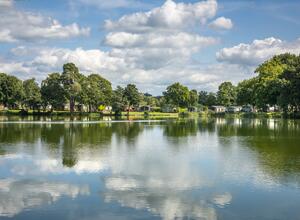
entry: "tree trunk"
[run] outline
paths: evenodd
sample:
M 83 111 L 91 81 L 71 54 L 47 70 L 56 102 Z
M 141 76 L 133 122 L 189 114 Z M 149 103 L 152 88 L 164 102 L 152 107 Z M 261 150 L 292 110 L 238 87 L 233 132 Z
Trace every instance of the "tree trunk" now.
M 75 102 L 74 97 L 71 97 L 70 100 L 70 112 L 73 113 L 74 111 L 75 106 Z
M 127 108 L 127 117 L 129 117 L 130 107 L 130 105 L 128 105 Z

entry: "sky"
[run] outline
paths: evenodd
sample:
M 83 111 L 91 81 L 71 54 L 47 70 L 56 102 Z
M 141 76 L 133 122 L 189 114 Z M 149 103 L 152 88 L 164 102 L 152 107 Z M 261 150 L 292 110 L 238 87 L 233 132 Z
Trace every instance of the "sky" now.
M 159 95 L 172 83 L 179 82 L 193 89 L 211 91 L 216 91 L 220 83 L 224 81 L 230 81 L 236 84 L 240 81 L 255 76 L 255 67 L 274 55 L 287 52 L 296 54 L 300 54 L 300 0 L 294 0 L 181 0 L 43 0 L 0 0 L 0 72 L 11 74 L 23 79 L 34 78 L 40 83 L 49 73 L 62 72 L 63 63 L 74 62 L 83 74 L 97 73 L 111 81 L 114 88 L 118 85 L 124 86 L 129 83 L 134 83 L 143 92 Z

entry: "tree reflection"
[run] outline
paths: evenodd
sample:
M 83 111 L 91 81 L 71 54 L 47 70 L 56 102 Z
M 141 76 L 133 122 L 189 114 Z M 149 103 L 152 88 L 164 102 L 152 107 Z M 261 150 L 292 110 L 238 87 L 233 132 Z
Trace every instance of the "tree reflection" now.
M 56 155 L 61 153 L 62 163 L 65 166 L 70 168 L 76 165 L 78 161 L 78 156 L 83 152 L 95 149 L 99 152 L 108 150 L 111 144 L 111 142 L 114 134 L 118 141 L 124 140 L 132 145 L 134 144 L 138 135 L 143 131 L 144 127 L 143 123 L 117 123 L 102 122 L 98 123 L 41 123 L 43 124 L 35 123 L 0 123 L 0 154 L 4 154 L 7 153 L 8 147 L 10 145 L 17 147 L 17 144 L 26 144 L 26 151 L 30 150 L 33 151 L 34 145 L 38 144 L 40 140 L 50 156 L 52 153 L 54 158 L 58 156 Z M 9 147 L 9 151 L 18 150 L 10 148 Z
M 286 182 L 289 177 L 292 177 L 300 185 L 300 149 L 299 145 L 300 129 L 300 125 L 299 121 L 289 120 L 263 119 L 222 119 L 216 124 L 219 140 L 222 146 L 233 146 L 233 143 L 237 141 L 237 145 L 241 147 L 245 146 L 252 150 L 252 152 L 256 153 L 260 167 L 262 168 L 270 175 L 278 181 Z M 233 135 L 239 138 L 237 139 L 232 139 Z
M 170 121 L 166 122 L 165 126 L 164 127 L 164 135 L 168 137 L 173 137 L 177 138 L 191 136 L 195 136 L 197 133 L 197 126 L 196 121 L 192 119 L 193 120 L 180 120 Z

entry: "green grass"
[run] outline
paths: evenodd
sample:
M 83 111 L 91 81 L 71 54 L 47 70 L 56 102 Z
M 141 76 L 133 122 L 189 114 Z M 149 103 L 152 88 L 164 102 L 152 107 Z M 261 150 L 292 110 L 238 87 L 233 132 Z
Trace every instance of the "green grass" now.
M 215 117 L 238 118 L 284 118 L 282 117 L 291 118 L 300 118 L 300 115 L 291 113 L 286 115 L 280 112 L 273 112 L 267 113 L 263 112 L 253 113 L 234 113 L 230 114 L 226 113 L 219 114 L 209 111 L 203 112 L 187 112 L 175 113 L 153 112 L 129 112 L 129 117 L 132 118 L 152 118 L 150 119 L 157 118 L 172 118 L 185 117 L 189 118 L 204 117 Z M 50 113 L 44 112 L 39 113 L 36 111 L 29 110 L 27 115 L 35 115 L 64 116 L 69 116 L 72 114 L 68 111 L 54 111 Z M 87 113 L 89 112 L 74 112 L 73 115 L 95 117 L 100 117 L 100 112 Z M 17 116 L 20 115 L 20 110 L 0 110 L 0 115 L 13 115 Z M 121 113 L 121 118 L 126 118 L 128 115 L 127 111 Z M 102 116 L 114 116 L 114 114 L 108 114 Z
M 129 112 L 129 117 L 133 116 L 136 117 L 145 117 L 143 116 L 150 117 L 169 117 L 174 118 L 178 117 L 178 113 L 171 113 L 155 112 Z M 121 116 L 128 116 L 128 112 L 122 112 Z

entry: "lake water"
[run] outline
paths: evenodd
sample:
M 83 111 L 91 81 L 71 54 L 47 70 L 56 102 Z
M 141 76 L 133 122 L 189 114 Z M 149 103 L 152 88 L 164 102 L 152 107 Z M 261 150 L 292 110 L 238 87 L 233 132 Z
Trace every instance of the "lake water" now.
M 0 125 L 0 219 L 50 220 L 55 219 L 106 219 L 154 219 L 249 220 L 284 220 L 300 220 L 300 122 L 291 120 L 269 119 L 227 119 L 219 118 L 213 119 L 150 121 L 71 121 L 67 120 L 61 121 L 20 119 L 16 118 L 12 121 L 2 118 Z

